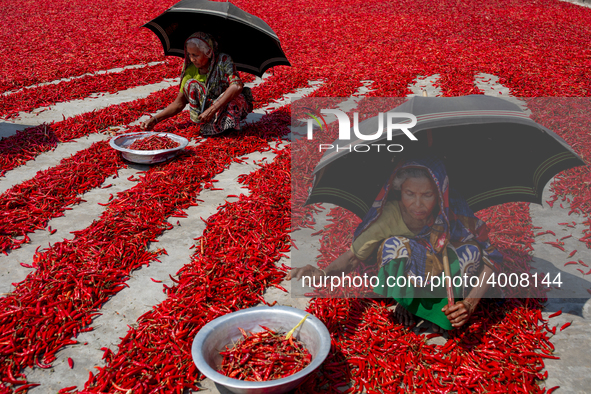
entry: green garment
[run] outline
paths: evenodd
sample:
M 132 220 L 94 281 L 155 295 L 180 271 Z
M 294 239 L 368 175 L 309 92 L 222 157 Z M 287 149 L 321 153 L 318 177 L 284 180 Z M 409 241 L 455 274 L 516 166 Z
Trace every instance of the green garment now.
M 415 234 L 408 229 L 402 218 L 398 201 L 388 201 L 384 206 L 381 216 L 358 236 L 352 244 L 351 250 L 357 258 L 363 261 L 367 259 L 376 248 L 380 246 L 383 241 L 393 236 L 402 236 L 408 238 L 414 238 Z
M 448 303 L 445 287 L 441 286 L 434 288 L 432 292 L 429 285 L 424 289 L 416 288 L 409 284 L 407 279 L 406 287 L 390 286 L 387 285 L 387 278 L 390 277 L 396 278 L 401 277 L 406 277 L 405 272 L 405 265 L 407 258 L 400 258 L 391 261 L 382 266 L 378 274 L 379 281 L 378 285 L 373 289 L 375 293 L 394 299 L 400 304 L 409 312 L 418 317 L 436 324 L 443 329 L 450 330 L 453 328 L 446 316 L 441 310 Z M 448 255 L 450 262 L 451 274 L 452 278 L 460 275 L 460 269 L 459 260 L 456 254 L 450 249 L 448 249 Z M 462 297 L 462 288 L 453 286 L 454 294 L 454 298 L 459 301 Z M 394 284 L 394 279 L 390 279 L 390 284 Z
M 183 91 L 183 88 L 188 80 L 190 79 L 194 79 L 200 82 L 205 85 L 207 81 L 207 74 L 200 74 L 196 66 L 191 63 L 186 69 L 180 86 L 180 91 Z

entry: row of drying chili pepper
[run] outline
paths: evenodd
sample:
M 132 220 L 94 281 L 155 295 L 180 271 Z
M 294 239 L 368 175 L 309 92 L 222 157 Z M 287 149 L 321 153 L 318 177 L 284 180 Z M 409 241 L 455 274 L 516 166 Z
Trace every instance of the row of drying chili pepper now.
M 90 75 L 69 81 L 63 81 L 56 84 L 27 88 L 12 94 L 0 96 L 0 118 L 9 119 L 15 117 L 21 112 L 29 112 L 37 108 L 52 105 L 56 103 L 85 98 L 94 93 L 116 93 L 117 91 L 129 89 L 138 86 L 156 83 L 161 81 L 165 78 L 177 78 L 180 74 L 179 59 L 168 59 L 167 61 L 154 65 L 137 68 L 127 69 L 117 73 Z
M 83 200 L 80 195 L 101 185 L 107 177 L 115 174 L 124 164 L 118 153 L 111 148 L 107 141 L 95 143 L 89 148 L 61 160 L 60 164 L 47 170 L 38 172 L 33 178 L 17 185 L 0 195 L 0 252 L 6 254 L 9 250 L 17 248 L 23 243 L 28 243 L 28 234 L 36 230 L 45 228 L 49 220 L 62 215 L 68 206 L 77 204 Z
M 107 365 L 95 376 L 90 376 L 82 392 L 100 392 L 131 389 L 134 393 L 161 392 L 182 392 L 184 388 L 198 389 L 194 385 L 200 377 L 191 358 L 191 343 L 198 330 L 206 323 L 224 314 L 264 302 L 262 295 L 267 287 L 279 284 L 285 274 L 274 265 L 289 249 L 289 207 L 290 185 L 289 165 L 290 153 L 288 149 L 281 149 L 272 163 L 264 164 L 259 170 L 238 179 L 250 188 L 250 195 L 240 194 L 238 201 L 222 205 L 217 213 L 208 218 L 203 236 L 199 237 L 191 263 L 184 266 L 176 276 L 174 287 L 165 287 L 167 299 L 139 318 L 136 326 L 132 327 L 119 345 L 119 350 L 115 353 L 107 350 L 105 354 Z
M 27 233 L 46 226 L 48 220 L 61 215 L 67 207 L 82 201 L 78 195 L 97 187 L 109 176 L 124 165 L 119 156 L 108 146 L 108 142 L 99 142 L 61 161 L 59 165 L 38 173 L 31 179 L 17 185 L 0 195 L 0 204 L 3 219 L 0 232 L 0 251 L 4 253 L 8 250 L 28 241 Z M 110 121 L 133 120 L 142 110 L 158 108 L 162 101 L 171 91 L 163 91 L 155 94 L 147 99 L 118 108 L 109 108 L 111 114 Z M 81 123 L 81 127 L 88 126 L 86 132 L 98 132 L 104 123 L 96 124 L 97 119 L 91 116 L 89 121 Z M 15 137 L 31 142 L 31 130 L 27 129 Z M 41 126 L 33 129 L 35 132 L 43 129 L 41 137 L 56 137 L 46 130 L 49 126 Z M 58 133 L 71 123 L 69 120 L 53 125 Z M 193 138 L 195 128 L 189 128 L 183 133 L 186 137 Z M 136 111 L 128 111 L 134 104 L 137 105 Z M 121 116 L 123 111 L 128 113 L 127 117 Z M 19 236 L 25 237 L 20 240 L 14 238 Z M 47 145 L 42 145 L 44 149 L 48 149 Z M 15 157 L 6 156 L 8 160 Z M 183 120 L 183 115 L 177 121 Z
M 165 106 L 173 100 L 177 93 L 177 87 L 172 87 L 151 94 L 147 98 L 112 106 L 59 121 L 48 125 L 44 124 L 19 131 L 14 135 L 0 139 L 0 177 L 6 172 L 33 159 L 41 153 L 54 149 L 59 142 L 66 142 L 93 133 L 99 132 L 113 126 L 125 125 L 134 121 L 146 112 L 154 111 Z
M 108 298 L 123 288 L 131 270 L 135 269 L 155 258 L 158 253 L 147 253 L 144 247 L 170 226 L 164 219 L 195 203 L 195 195 L 204 187 L 211 187 L 209 180 L 237 158 L 253 151 L 269 149 L 268 142 L 257 135 L 273 132 L 277 135 L 284 134 L 287 129 L 278 127 L 272 114 L 239 135 L 239 139 L 234 135 L 208 140 L 194 148 L 189 148 L 175 161 L 154 167 L 140 176 L 138 185 L 117 195 L 109 204 L 100 219 L 84 230 L 75 232 L 74 240 L 64 240 L 36 254 L 32 266 L 37 269 L 17 285 L 10 295 L 0 300 L 1 335 L 0 367 L 3 381 L 16 384 L 22 367 L 54 362 L 55 352 L 64 345 L 76 343 L 70 338 L 83 330 L 89 330 L 88 319 Z
M 144 114 L 155 112 L 172 102 L 178 93 L 178 87 L 174 86 L 151 94 L 146 98 L 110 106 L 106 108 L 83 114 L 54 123 L 32 127 L 18 132 L 14 135 L 0 139 L 0 177 L 6 172 L 35 158 L 38 154 L 54 149 L 59 142 L 65 142 L 115 126 L 120 126 L 132 122 Z M 253 95 L 257 98 L 254 103 L 254 108 L 259 108 L 283 95 L 283 91 L 273 88 L 277 84 L 294 89 L 302 86 L 303 82 L 298 80 L 286 85 L 286 81 L 290 80 L 292 74 L 279 74 L 271 77 L 263 83 L 253 88 Z M 164 124 L 170 124 L 170 120 Z
M 22 184 L 17 185 L 0 196 L 0 205 L 2 212 L 3 223 L 0 227 L 0 252 L 6 253 L 10 249 L 28 241 L 27 233 L 46 226 L 49 219 L 60 216 L 68 205 L 73 205 L 82 199 L 77 196 L 101 184 L 107 176 L 111 175 L 123 165 L 119 158 L 108 146 L 108 142 L 101 142 L 88 149 L 79 152 L 71 158 L 66 159 L 58 166 L 37 174 L 34 178 Z M 195 137 L 194 128 L 178 127 L 190 124 L 186 113 L 170 121 L 159 125 L 158 130 L 173 132 L 191 139 Z M 162 101 L 158 99 L 149 101 L 145 104 L 153 107 Z M 127 131 L 139 131 L 136 126 Z M 18 241 L 15 237 L 25 237 Z M 114 114 L 111 119 L 116 119 Z M 64 178 L 69 179 L 65 183 Z

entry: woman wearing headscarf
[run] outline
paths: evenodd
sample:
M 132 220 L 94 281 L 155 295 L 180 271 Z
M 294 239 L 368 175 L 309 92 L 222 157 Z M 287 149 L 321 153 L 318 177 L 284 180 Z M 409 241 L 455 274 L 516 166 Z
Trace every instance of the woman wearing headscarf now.
M 397 314 L 400 323 L 410 324 L 413 315 L 433 323 L 437 331 L 459 327 L 466 323 L 488 288 L 487 280 L 490 274 L 498 270 L 503 256 L 489 243 L 487 226 L 473 214 L 465 200 L 451 189 L 444 164 L 434 157 L 407 161 L 397 167 L 381 190 L 371 208 L 355 232 L 352 247 L 323 270 L 311 265 L 293 269 L 287 277 L 299 279 L 303 276 L 327 276 L 340 275 L 354 270 L 361 261 L 366 260 L 377 250 L 378 274 L 379 283 L 374 288 L 374 292 L 398 301 Z M 449 256 L 452 277 L 462 276 L 461 286 L 454 287 L 454 298 L 461 300 L 448 307 L 445 287 L 437 287 L 432 294 L 430 285 L 433 277 L 441 277 L 443 270 L 443 251 Z M 402 276 L 409 279 L 404 287 L 396 287 L 396 280 Z M 480 287 L 470 287 L 477 282 L 468 279 L 479 276 Z
M 217 43 L 208 33 L 198 32 L 192 35 L 186 40 L 184 48 L 185 54 L 185 59 L 181 76 L 180 90 L 176 99 L 161 112 L 142 123 L 141 129 L 146 130 L 152 129 L 154 125 L 163 120 L 178 114 L 189 104 L 190 118 L 193 122 L 201 124 L 201 134 L 207 136 L 215 135 L 230 129 L 240 130 L 240 123 L 252 110 L 252 98 L 249 88 L 245 88 L 229 55 L 224 53 L 218 53 Z

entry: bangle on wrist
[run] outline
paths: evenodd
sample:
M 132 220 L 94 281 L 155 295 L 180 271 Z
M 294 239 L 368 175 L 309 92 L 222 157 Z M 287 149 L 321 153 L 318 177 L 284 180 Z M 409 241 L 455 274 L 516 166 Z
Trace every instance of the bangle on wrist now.
M 325 271 L 325 270 L 318 268 L 324 275 L 324 276 L 328 276 L 326 272 Z
M 471 312 L 473 312 L 475 308 L 475 305 L 471 302 L 467 300 L 462 300 L 461 302 L 465 303 L 469 305 L 471 309 Z
M 154 119 L 156 124 L 159 123 L 160 120 L 155 116 L 153 116 L 152 119 Z

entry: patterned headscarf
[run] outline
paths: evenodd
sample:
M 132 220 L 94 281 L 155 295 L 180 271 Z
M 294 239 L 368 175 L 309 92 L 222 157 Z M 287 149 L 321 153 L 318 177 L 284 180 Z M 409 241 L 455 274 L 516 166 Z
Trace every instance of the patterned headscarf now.
M 392 182 L 398 172 L 403 169 L 416 168 L 425 170 L 430 176 L 437 188 L 439 204 L 439 212 L 431 224 L 424 227 L 414 238 L 410 240 L 411 254 L 406 270 L 419 273 L 425 270 L 426 253 L 439 254 L 449 242 L 463 242 L 474 241 L 478 243 L 482 250 L 484 257 L 496 267 L 502 260 L 502 256 L 490 243 L 488 239 L 488 229 L 485 223 L 476 217 L 465 200 L 459 194 L 449 187 L 449 182 L 444 165 L 439 159 L 430 157 L 426 158 L 409 160 L 397 166 L 380 192 L 374 203 L 355 232 L 354 238 L 356 238 L 366 229 L 380 217 L 388 195 L 392 188 Z

